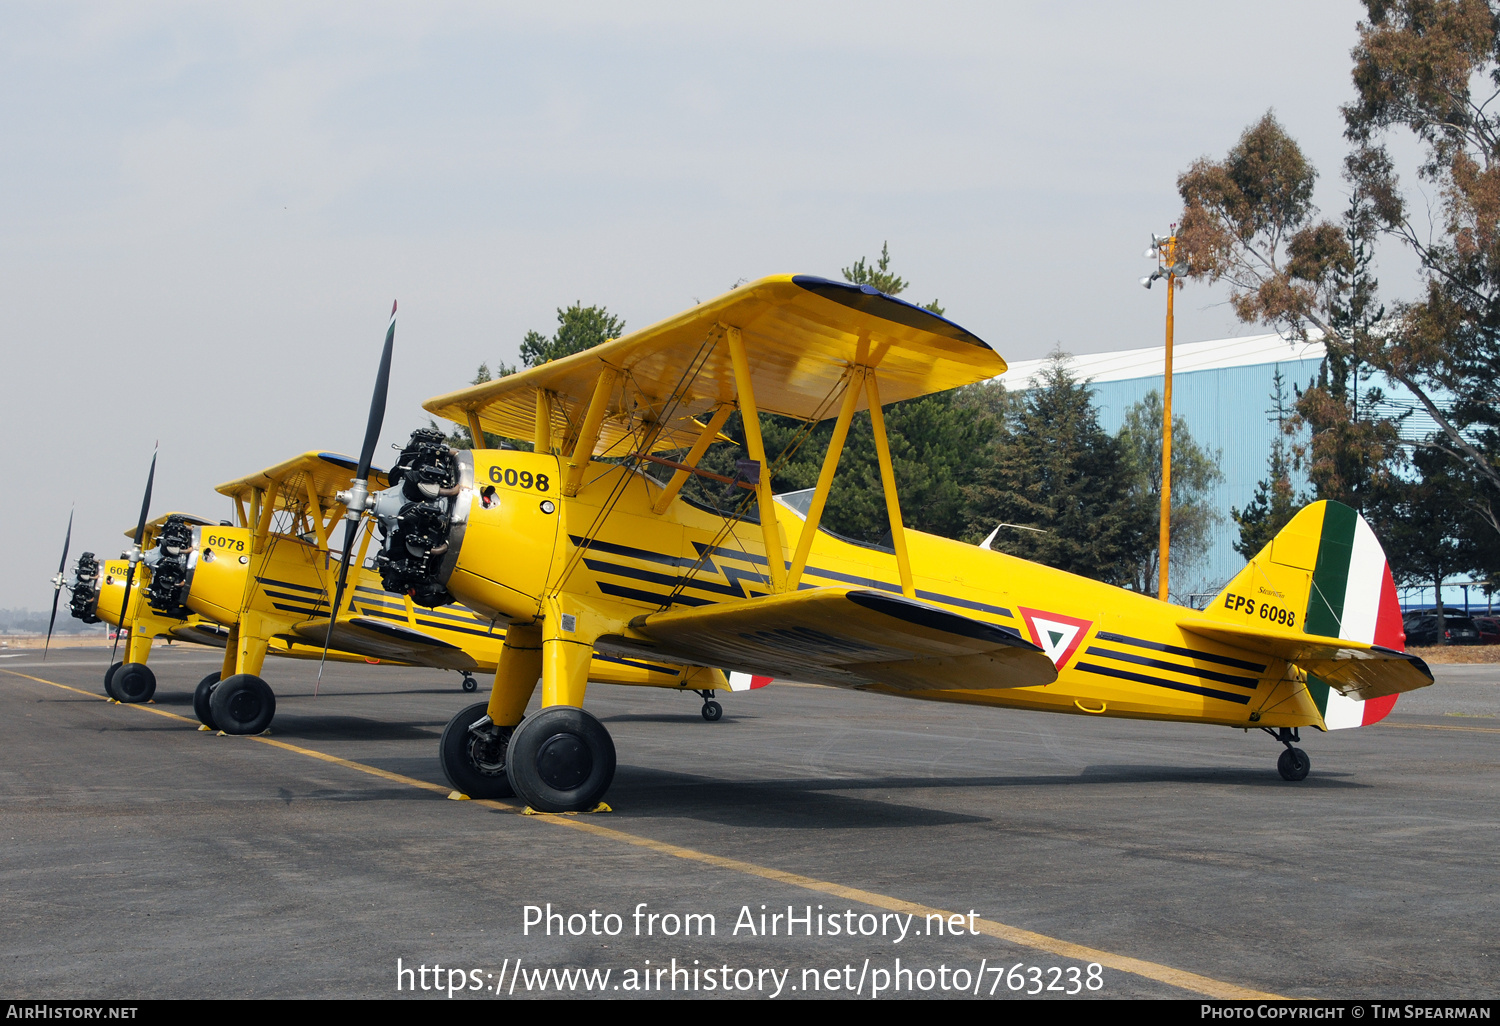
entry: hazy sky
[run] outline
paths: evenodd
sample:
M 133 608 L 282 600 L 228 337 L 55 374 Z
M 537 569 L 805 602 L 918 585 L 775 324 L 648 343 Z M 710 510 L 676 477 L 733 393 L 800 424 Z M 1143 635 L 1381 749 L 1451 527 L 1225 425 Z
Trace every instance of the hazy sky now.
M 154 439 L 162 443 L 154 509 L 228 516 L 213 486 L 310 448 L 357 451 L 390 300 L 402 305 L 381 463 L 424 417 L 421 400 L 464 384 L 481 360 L 511 359 L 528 328 L 551 332 L 559 305 L 601 303 L 639 328 L 744 280 L 782 271 L 830 275 L 889 240 L 895 269 L 913 283 L 907 298 L 932 300 L 1010 359 L 1160 344 L 1164 293 L 1139 288 L 1149 238 L 1179 212 L 1174 179 L 1197 156 L 1220 156 L 1270 107 L 1322 171 L 1317 201 L 1331 217 L 1343 208 L 1341 126 L 1358 4 L 833 4 L 149 4 L 8 3 L 0 57 L 0 291 L 6 313 L 1 391 L 6 489 L 0 534 L 13 558 L 0 580 L 0 606 L 47 606 L 69 504 L 80 504 L 73 546 L 116 555 L 135 516 Z M 1218 295 L 1189 288 L 1179 299 L 1179 340 L 1246 334 Z M 1391 277 L 1387 292 L 1410 292 L 1409 268 Z

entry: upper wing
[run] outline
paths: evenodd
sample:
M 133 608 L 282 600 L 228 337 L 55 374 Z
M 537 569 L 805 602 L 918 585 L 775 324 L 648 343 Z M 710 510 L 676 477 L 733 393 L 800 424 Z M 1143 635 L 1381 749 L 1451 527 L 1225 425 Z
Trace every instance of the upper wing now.
M 1365 642 L 1298 633 L 1294 631 L 1236 625 L 1207 620 L 1189 619 L 1178 623 L 1184 630 L 1286 660 L 1351 698 L 1367 701 L 1416 689 L 1433 683 L 1433 675 L 1423 660 L 1409 654 Z
M 357 460 L 335 453 L 310 451 L 256 473 L 221 484 L 216 489 L 219 493 L 238 499 L 247 500 L 253 490 L 270 491 L 276 495 L 278 508 L 307 504 L 309 489 L 318 497 L 320 505 L 326 509 L 336 505 L 336 493 L 349 487 L 352 476 L 357 469 Z M 389 483 L 384 471 L 371 467 L 369 491 L 387 488 Z
M 644 649 L 677 661 L 724 667 L 777 678 L 846 687 L 879 684 L 906 690 L 982 690 L 1047 685 L 1058 677 L 1055 666 L 1042 650 L 1009 631 L 923 603 L 877 591 L 846 588 L 815 588 L 796 592 L 645 615 L 630 623 L 635 636 L 599 639 L 598 647 L 638 653 Z
M 472 413 L 485 431 L 510 437 L 533 437 L 540 393 L 550 394 L 553 437 L 564 437 L 581 422 L 603 364 L 620 372 L 593 455 L 621 455 L 642 422 L 665 420 L 653 450 L 689 447 L 702 428 L 688 421 L 736 398 L 728 347 L 716 344 L 727 326 L 741 330 L 759 410 L 804 419 L 834 416 L 828 404 L 848 366 L 859 360 L 878 369 L 882 402 L 889 403 L 984 380 L 1002 373 L 1007 365 L 987 344 L 961 327 L 929 311 L 862 286 L 807 276 L 782 275 L 760 279 L 642 330 L 542 366 L 431 399 L 423 406 L 435 415 L 466 425 Z

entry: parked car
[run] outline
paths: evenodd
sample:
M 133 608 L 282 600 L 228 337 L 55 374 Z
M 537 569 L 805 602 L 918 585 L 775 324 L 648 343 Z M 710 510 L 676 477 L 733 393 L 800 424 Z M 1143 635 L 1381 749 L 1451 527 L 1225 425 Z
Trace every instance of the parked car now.
M 1484 615 L 1472 617 L 1480 633 L 1480 644 L 1500 644 L 1500 617 Z
M 1440 644 L 1437 629 L 1438 621 L 1434 611 L 1407 614 L 1403 622 L 1407 646 L 1427 646 Z M 1460 613 L 1451 613 L 1446 611 L 1442 620 L 1446 644 L 1481 644 L 1481 634 L 1473 619 Z

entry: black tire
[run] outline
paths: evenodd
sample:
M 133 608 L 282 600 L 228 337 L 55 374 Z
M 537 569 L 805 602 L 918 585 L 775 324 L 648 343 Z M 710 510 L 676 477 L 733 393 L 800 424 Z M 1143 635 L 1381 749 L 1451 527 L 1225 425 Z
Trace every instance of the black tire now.
M 123 664 L 123 662 L 117 661 L 107 670 L 104 679 L 104 693 L 110 698 L 118 700 L 112 686 L 113 679 L 116 673 Z
M 445 776 L 452 787 L 461 793 L 477 799 L 508 798 L 514 793 L 506 771 L 507 748 L 515 729 L 490 726 L 471 732 L 472 725 L 486 715 L 487 701 L 470 706 L 459 712 L 445 728 L 440 743 L 440 762 Z
M 275 714 L 275 697 L 270 687 L 259 677 L 247 674 L 236 674 L 220 682 L 213 690 L 209 701 L 210 715 L 219 729 L 231 735 L 249 735 L 263 733 L 269 726 Z
M 1304 751 L 1295 747 L 1288 747 L 1282 753 L 1278 759 L 1277 765 L 1278 771 L 1283 779 L 1292 782 L 1301 781 L 1308 776 L 1310 769 L 1310 759 Z
M 145 663 L 124 663 L 115 673 L 109 684 L 115 698 L 122 703 L 144 703 L 153 697 L 156 687 L 156 680 L 153 672 Z
M 701 714 L 706 721 L 713 722 L 720 720 L 723 714 L 723 709 L 720 703 L 714 700 L 710 700 L 705 702 L 701 710 Z
M 464 675 L 462 683 L 462 690 L 466 693 L 472 693 L 477 691 L 478 685 L 476 679 L 470 675 Z
M 201 723 L 213 730 L 218 730 L 217 725 L 213 718 L 210 705 L 212 693 L 221 677 L 220 671 L 215 671 L 202 679 L 196 687 L 193 698 L 193 705 L 194 711 Z
M 597 719 L 582 709 L 568 706 L 552 706 L 523 721 L 510 739 L 507 760 L 507 774 L 514 792 L 532 808 L 544 812 L 586 811 L 595 807 L 607 791 L 615 773 L 616 753 L 610 734 Z

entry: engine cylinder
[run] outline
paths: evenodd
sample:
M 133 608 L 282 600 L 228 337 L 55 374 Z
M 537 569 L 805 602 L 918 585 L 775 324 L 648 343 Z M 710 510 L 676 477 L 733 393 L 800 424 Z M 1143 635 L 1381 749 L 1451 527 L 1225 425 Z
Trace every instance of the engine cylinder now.
M 375 495 L 372 506 L 383 533 L 383 545 L 375 560 L 385 590 L 410 596 L 416 604 L 431 608 L 454 602 L 446 587 L 446 557 L 455 549 L 455 516 L 466 510 L 464 465 L 439 432 L 429 429 L 416 429 L 388 476 L 392 487 Z

